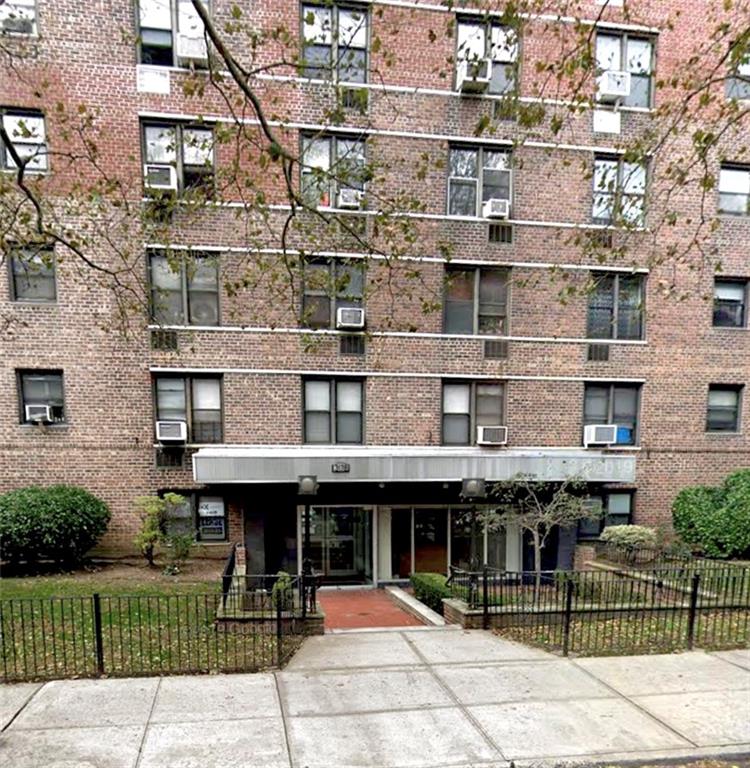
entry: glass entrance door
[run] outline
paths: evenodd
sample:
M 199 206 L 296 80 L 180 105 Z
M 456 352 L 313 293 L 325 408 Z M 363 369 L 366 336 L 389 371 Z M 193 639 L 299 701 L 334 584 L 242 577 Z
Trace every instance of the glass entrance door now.
M 311 557 L 314 569 L 326 579 L 341 582 L 364 582 L 372 579 L 372 557 L 371 510 L 358 507 L 327 507 L 311 509 Z

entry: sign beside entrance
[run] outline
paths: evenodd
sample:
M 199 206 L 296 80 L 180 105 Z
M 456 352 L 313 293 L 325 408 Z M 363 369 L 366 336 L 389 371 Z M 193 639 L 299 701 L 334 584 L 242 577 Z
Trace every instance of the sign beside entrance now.
M 336 462 L 331 465 L 331 471 L 334 473 L 346 473 L 350 472 L 351 468 L 350 464 L 346 462 Z

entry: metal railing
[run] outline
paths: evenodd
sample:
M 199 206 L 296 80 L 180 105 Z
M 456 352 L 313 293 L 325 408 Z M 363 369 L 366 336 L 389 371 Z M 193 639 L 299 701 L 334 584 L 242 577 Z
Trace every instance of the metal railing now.
M 690 567 L 699 567 L 703 570 L 715 568 L 722 569 L 747 567 L 747 564 L 695 556 L 688 551 L 671 549 L 667 547 L 637 546 L 628 546 L 606 542 L 596 542 L 596 558 L 606 562 L 640 568 L 670 568 L 683 566 Z
M 0 600 L 0 674 L 3 681 L 56 679 L 68 677 L 158 675 L 193 673 L 255 671 L 283 664 L 297 648 L 305 631 L 304 617 L 315 610 L 316 583 L 310 577 L 279 583 L 276 576 L 244 577 L 240 585 L 233 576 L 221 592 L 194 594 L 111 596 L 96 593 L 85 597 L 28 598 Z M 238 601 L 239 587 L 253 587 L 248 601 L 246 594 Z
M 452 596 L 465 602 L 469 610 L 481 611 L 483 627 L 496 626 L 515 638 L 571 653 L 613 653 L 668 650 L 697 647 L 714 648 L 739 647 L 750 643 L 750 569 L 734 566 L 702 568 L 695 564 L 689 567 L 638 570 L 634 569 L 584 571 L 507 572 L 487 567 L 478 572 L 452 568 L 448 583 Z

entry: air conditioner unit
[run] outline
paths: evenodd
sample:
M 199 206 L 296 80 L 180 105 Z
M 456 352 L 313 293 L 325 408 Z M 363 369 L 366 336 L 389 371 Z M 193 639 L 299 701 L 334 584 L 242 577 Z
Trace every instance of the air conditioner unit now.
M 460 92 L 467 93 L 484 93 L 487 89 L 491 79 L 492 61 L 488 58 L 474 60 L 469 60 L 465 59 L 458 62 L 457 73 L 457 88 Z
M 144 186 L 149 189 L 177 190 L 177 176 L 175 167 L 168 164 L 144 164 Z
M 0 28 L 5 32 L 16 34 L 30 35 L 34 33 L 34 19 L 26 18 L 19 16 L 9 16 L 0 20 Z
M 337 207 L 344 209 L 357 209 L 361 208 L 363 193 L 361 190 L 350 188 L 343 188 L 339 190 L 337 200 Z
M 629 72 L 611 70 L 607 70 L 600 75 L 598 79 L 598 101 L 606 103 L 614 103 L 619 102 L 630 94 L 631 86 L 631 76 Z
M 482 203 L 482 212 L 483 218 L 487 218 L 508 219 L 510 212 L 510 201 L 506 199 L 492 198 Z
M 477 445 L 507 445 L 508 430 L 506 426 L 477 426 Z
M 53 423 L 52 407 L 48 405 L 37 405 L 25 405 L 25 415 L 26 421 L 36 423 Z
M 187 440 L 187 425 L 185 421 L 156 421 L 156 438 L 159 443 L 168 444 L 184 444 Z
M 362 329 L 365 325 L 365 310 L 361 308 L 347 307 L 339 307 L 336 312 L 336 327 L 339 329 Z
M 584 447 L 605 445 L 604 446 L 617 444 L 617 437 L 618 425 L 608 425 L 586 425 L 584 428 Z
M 199 36 L 183 34 L 177 34 L 177 58 L 184 61 L 191 61 L 197 63 L 207 63 L 208 59 L 208 55 L 206 41 L 203 36 Z

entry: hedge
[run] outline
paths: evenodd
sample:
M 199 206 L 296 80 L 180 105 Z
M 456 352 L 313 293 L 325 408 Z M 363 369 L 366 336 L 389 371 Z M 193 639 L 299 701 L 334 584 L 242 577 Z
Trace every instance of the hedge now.
M 0 558 L 8 561 L 32 563 L 43 560 L 51 560 L 57 563 L 71 565 L 79 562 L 105 531 L 110 518 L 110 512 L 105 503 L 84 489 L 65 485 L 45 487 L 28 487 L 0 495 Z
M 683 489 L 676 497 L 672 507 L 674 528 L 685 542 L 702 550 L 707 556 L 720 558 L 739 557 L 750 554 L 750 469 L 736 471 L 729 475 L 721 487 L 696 486 Z
M 446 576 L 442 574 L 425 572 L 427 573 L 415 573 L 411 575 L 410 579 L 414 592 L 415 597 L 430 608 L 442 615 L 443 611 L 442 599 L 451 597 L 451 591 L 446 585 Z
M 600 537 L 601 541 L 620 547 L 627 549 L 635 549 L 641 547 L 655 547 L 657 544 L 657 537 L 655 529 L 643 526 L 635 525 L 616 525 L 605 527 Z

